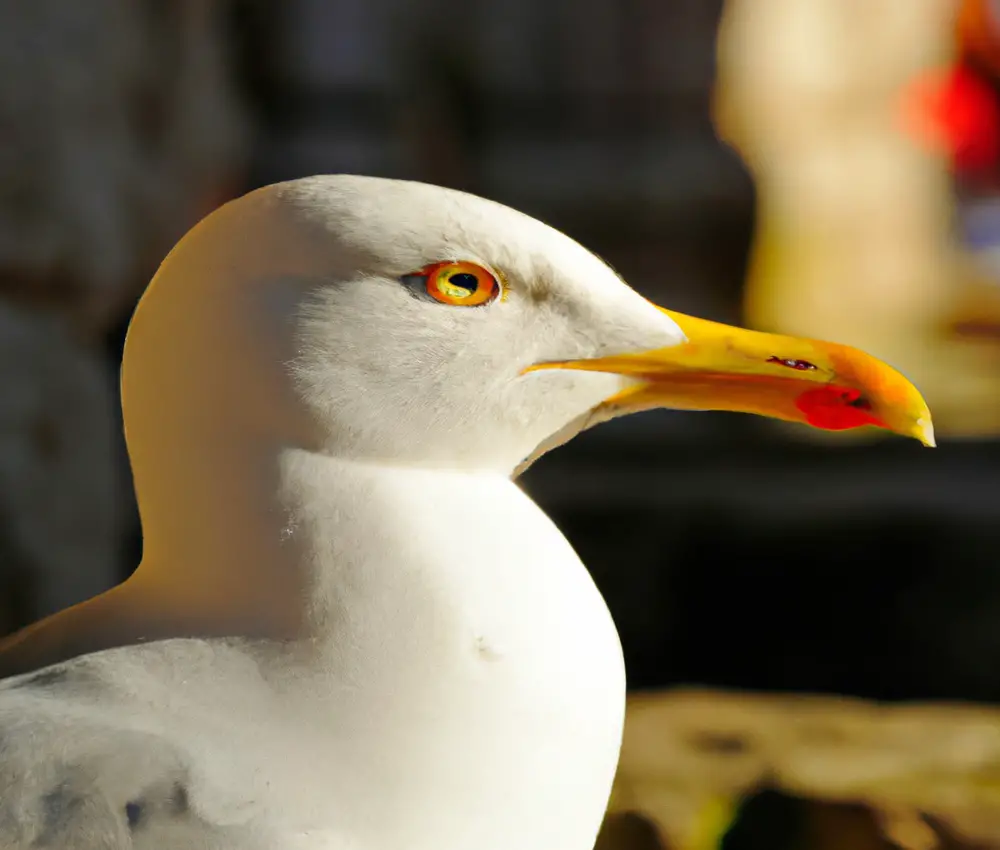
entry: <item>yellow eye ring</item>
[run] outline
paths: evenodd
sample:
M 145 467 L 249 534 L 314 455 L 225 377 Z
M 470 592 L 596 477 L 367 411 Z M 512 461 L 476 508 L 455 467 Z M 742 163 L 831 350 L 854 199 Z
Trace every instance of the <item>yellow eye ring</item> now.
M 481 306 L 496 300 L 503 292 L 502 285 L 495 274 L 482 266 L 469 262 L 441 262 L 427 267 L 418 274 L 425 279 L 426 293 L 434 299 L 445 304 L 457 306 Z

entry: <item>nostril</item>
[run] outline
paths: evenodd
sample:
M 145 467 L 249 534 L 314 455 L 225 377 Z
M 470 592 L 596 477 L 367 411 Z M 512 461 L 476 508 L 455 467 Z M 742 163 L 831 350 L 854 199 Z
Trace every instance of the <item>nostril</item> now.
M 768 358 L 767 362 L 776 364 L 800 371 L 810 371 L 817 370 L 817 366 L 808 361 L 803 360 L 783 358 L 776 356 L 772 356 Z

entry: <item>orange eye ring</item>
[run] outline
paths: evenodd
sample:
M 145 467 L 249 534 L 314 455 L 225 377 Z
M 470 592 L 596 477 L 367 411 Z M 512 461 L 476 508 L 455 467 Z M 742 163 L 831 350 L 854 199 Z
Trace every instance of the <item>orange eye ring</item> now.
M 487 304 L 497 299 L 503 292 L 502 286 L 497 276 L 486 268 L 471 262 L 442 262 L 427 267 L 420 272 L 420 276 L 425 278 L 426 293 L 435 300 L 448 305 L 473 307 Z

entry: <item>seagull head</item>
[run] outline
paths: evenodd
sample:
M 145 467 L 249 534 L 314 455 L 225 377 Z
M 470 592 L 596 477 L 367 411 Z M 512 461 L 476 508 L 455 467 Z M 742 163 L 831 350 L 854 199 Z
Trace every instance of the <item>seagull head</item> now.
M 126 347 L 123 382 L 126 421 L 137 430 L 161 430 L 185 416 L 182 430 L 232 427 L 234 422 L 315 451 L 384 463 L 511 472 L 555 434 L 606 418 L 653 407 L 746 412 L 837 431 L 871 425 L 934 445 L 930 413 L 919 393 L 898 371 L 862 352 L 842 345 L 757 332 L 706 321 L 659 308 L 628 286 L 610 266 L 562 232 L 503 205 L 458 191 L 407 181 L 340 175 L 308 178 L 267 187 L 227 204 L 195 228 L 167 258 L 136 311 Z

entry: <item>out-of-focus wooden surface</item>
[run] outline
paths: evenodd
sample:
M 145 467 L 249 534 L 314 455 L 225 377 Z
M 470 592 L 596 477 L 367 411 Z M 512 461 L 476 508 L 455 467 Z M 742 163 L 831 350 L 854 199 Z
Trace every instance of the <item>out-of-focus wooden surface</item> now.
M 680 689 L 630 698 L 620 766 L 610 808 L 611 813 L 641 813 L 670 847 L 701 849 L 706 843 L 706 817 L 721 832 L 729 825 L 713 813 L 746 798 L 767 787 L 822 803 L 868 811 L 873 815 L 832 816 L 822 807 L 813 809 L 804 847 L 834 847 L 822 838 L 827 833 L 881 834 L 897 846 L 918 850 L 940 847 L 1000 846 L 1000 710 L 975 705 L 922 703 L 891 705 L 837 697 L 750 694 Z M 885 846 L 868 840 L 842 844 L 835 846 Z M 824 826 L 831 818 L 841 824 L 835 829 Z

